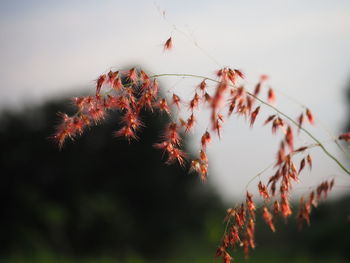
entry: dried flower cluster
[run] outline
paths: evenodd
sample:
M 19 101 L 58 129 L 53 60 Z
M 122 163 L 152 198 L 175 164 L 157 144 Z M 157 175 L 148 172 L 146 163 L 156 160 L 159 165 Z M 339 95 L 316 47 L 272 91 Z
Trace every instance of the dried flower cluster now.
M 282 139 L 277 150 L 275 162 L 275 173 L 265 182 L 260 180 L 257 186 L 260 196 L 263 201 L 261 212 L 262 217 L 271 231 L 275 232 L 274 218 L 280 216 L 285 219 L 291 216 L 293 212 L 290 203 L 290 196 L 293 182 L 298 182 L 300 173 L 304 170 L 305 166 L 312 168 L 312 158 L 307 151 L 310 147 L 319 146 L 330 158 L 334 159 L 343 170 L 349 173 L 347 169 L 325 149 L 323 145 L 305 129 L 305 119 L 311 124 L 316 123 L 310 109 L 306 108 L 295 120 L 284 114 L 272 105 L 276 100 L 276 95 L 273 89 L 265 84 L 269 78 L 264 74 L 251 93 L 242 83 L 245 77 L 241 70 L 226 67 L 216 71 L 216 78 L 211 78 L 182 74 L 166 74 L 151 76 L 147 75 L 143 70 L 132 69 L 125 71 L 112 71 L 97 78 L 95 96 L 90 96 L 74 98 L 73 102 L 77 108 L 77 113 L 71 117 L 66 114 L 59 114 L 62 120 L 53 137 L 61 148 L 67 138 L 73 139 L 82 133 L 86 127 L 100 123 L 110 111 L 119 111 L 121 128 L 113 133 L 116 137 L 125 137 L 129 141 L 138 139 L 137 134 L 144 125 L 141 119 L 142 111 L 159 111 L 172 116 L 172 121 L 161 134 L 159 141 L 155 143 L 154 147 L 163 151 L 167 164 L 178 162 L 183 168 L 187 162 L 190 166 L 189 170 L 198 174 L 202 181 L 207 180 L 209 163 L 207 153 L 207 149 L 214 135 L 220 137 L 225 121 L 233 115 L 244 116 L 252 128 L 264 105 L 271 108 L 276 112 L 265 120 L 264 125 L 271 125 L 272 134 L 282 133 Z M 247 192 L 245 201 L 237 207 L 228 209 L 225 219 L 227 226 L 220 245 L 215 255 L 222 258 L 224 263 L 231 262 L 230 250 L 240 246 L 247 257 L 250 249 L 255 249 L 255 224 L 257 207 L 252 194 Z M 192 77 L 200 79 L 198 86 L 194 87 L 193 96 L 187 102 L 174 93 L 170 99 L 160 95 L 157 77 L 172 76 Z M 197 114 L 202 107 L 210 108 L 208 119 L 211 129 L 204 130 L 199 142 L 200 149 L 196 158 L 189 160 L 181 147 L 182 135 L 194 129 L 196 125 Z M 314 190 L 310 192 L 308 199 L 301 198 L 297 218 L 300 226 L 305 222 L 310 225 L 310 215 L 312 207 L 316 207 L 321 198 L 326 196 L 334 184 L 333 180 L 324 182 Z M 295 130 L 304 130 L 317 144 L 294 148 Z M 173 46 L 171 37 L 164 43 L 164 50 L 170 50 Z M 172 111 L 180 111 L 187 113 L 188 118 L 182 119 Z M 339 136 L 339 140 L 350 141 L 350 133 L 345 133 Z M 260 96 L 263 88 L 267 88 L 266 101 Z M 296 164 L 295 156 L 301 157 L 300 163 Z M 208 81 L 216 85 L 208 85 Z

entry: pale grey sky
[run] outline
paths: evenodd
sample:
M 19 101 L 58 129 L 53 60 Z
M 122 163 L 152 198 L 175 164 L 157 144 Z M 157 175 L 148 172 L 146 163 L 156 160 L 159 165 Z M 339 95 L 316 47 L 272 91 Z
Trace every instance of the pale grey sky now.
M 83 87 L 92 87 L 97 75 L 112 68 L 119 68 L 137 64 L 154 73 L 191 73 L 211 76 L 218 67 L 229 66 L 242 69 L 246 73 L 248 85 L 253 85 L 261 74 L 269 74 L 271 86 L 282 93 L 277 92 L 277 106 L 295 117 L 300 111 L 300 107 L 281 94 L 285 93 L 310 107 L 315 114 L 318 124 L 312 131 L 325 142 L 330 138 L 321 127 L 321 122 L 337 134 L 348 118 L 344 96 L 345 89 L 350 81 L 350 1 L 272 1 L 155 1 L 91 1 L 53 1 L 35 0 L 27 1 L 0 1 L 0 107 L 15 107 L 68 93 L 72 94 Z M 261 122 L 251 131 L 243 120 L 230 120 L 226 126 L 222 140 L 209 148 L 211 174 L 210 182 L 216 184 L 228 200 L 241 195 L 247 181 L 258 172 L 270 164 L 280 140 L 269 135 L 269 129 L 260 128 Z M 331 175 L 335 175 L 339 184 L 350 185 L 350 181 L 334 163 L 317 150 L 313 150 L 315 168 L 309 176 L 306 172 L 303 179 L 312 185 Z M 169 79 L 162 82 L 167 89 L 174 89 L 183 96 L 193 94 L 192 87 L 196 82 Z M 174 51 L 163 53 L 162 44 L 170 35 L 174 40 Z M 163 20 L 155 5 L 165 10 L 168 22 Z M 329 143 L 330 150 L 340 157 L 338 150 Z M 199 135 L 207 125 L 201 121 Z M 205 52 L 194 46 L 194 40 Z M 218 64 L 213 62 L 208 56 L 214 57 Z M 173 23 L 181 32 L 173 30 Z M 269 172 L 262 178 L 266 178 L 273 172 Z M 193 134 L 194 144 L 198 140 Z

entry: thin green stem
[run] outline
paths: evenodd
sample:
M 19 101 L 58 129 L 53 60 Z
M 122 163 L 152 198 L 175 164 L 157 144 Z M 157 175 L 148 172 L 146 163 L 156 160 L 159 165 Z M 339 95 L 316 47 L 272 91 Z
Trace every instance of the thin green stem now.
M 350 170 L 343 165 L 335 156 L 331 154 L 319 140 L 311 133 L 306 129 L 303 127 L 299 127 L 299 124 L 294 120 L 286 114 L 274 106 L 263 100 L 253 94 L 249 92 L 247 92 L 248 95 L 254 98 L 261 103 L 266 106 L 270 108 L 276 112 L 287 119 L 293 124 L 297 127 L 298 127 L 316 143 L 328 157 L 332 159 L 339 167 L 349 175 L 350 175 Z M 172 73 L 167 73 L 163 74 L 158 74 L 151 76 L 151 78 L 166 77 L 189 77 L 203 79 L 218 83 L 221 81 L 219 81 L 214 79 L 199 75 L 192 74 Z
M 350 156 L 349 152 L 345 150 L 343 146 L 340 144 L 339 144 L 338 140 L 329 129 L 326 125 L 319 120 L 316 121 L 321 125 L 321 126 L 328 134 L 332 139 L 332 140 L 336 145 L 343 153 L 345 157 L 349 160 L 350 160 Z M 308 107 L 296 99 L 290 96 L 281 90 L 276 89 L 274 90 L 281 94 L 285 97 L 291 101 L 292 101 L 301 107 L 305 109 L 309 108 Z

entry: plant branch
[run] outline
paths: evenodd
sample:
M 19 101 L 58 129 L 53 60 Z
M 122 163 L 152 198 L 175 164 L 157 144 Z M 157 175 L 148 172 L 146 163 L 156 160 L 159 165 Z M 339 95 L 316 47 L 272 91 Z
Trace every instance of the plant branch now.
M 350 175 L 350 170 L 343 165 L 337 158 L 328 151 L 325 147 L 313 134 L 303 127 L 299 127 L 299 125 L 297 122 L 274 106 L 251 93 L 247 91 L 247 94 L 255 99 L 264 105 L 270 108 L 287 119 L 296 126 L 298 127 L 314 141 L 322 150 L 326 155 L 330 158 L 344 171 L 349 175 Z M 167 77 L 189 77 L 202 79 L 207 80 L 214 82 L 219 83 L 220 81 L 207 77 L 199 75 L 192 74 L 172 73 L 167 73 L 163 74 L 157 74 L 149 77 L 152 77 L 150 78 Z

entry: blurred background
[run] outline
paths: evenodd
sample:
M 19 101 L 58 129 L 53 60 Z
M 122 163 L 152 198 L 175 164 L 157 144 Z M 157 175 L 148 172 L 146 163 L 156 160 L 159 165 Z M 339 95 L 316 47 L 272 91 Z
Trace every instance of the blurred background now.
M 151 73 L 192 73 L 211 77 L 217 69 L 226 66 L 242 69 L 247 76 L 246 87 L 253 87 L 262 73 L 270 76 L 269 84 L 276 90 L 278 108 L 296 118 L 302 110 L 300 104 L 305 104 L 312 109 L 316 118 L 316 127 L 307 127 L 338 157 L 350 166 L 332 140 L 337 134 L 350 130 L 350 33 L 350 3 L 346 1 L 192 1 L 102 1 L 14 1 L 0 1 L 0 159 L 1 171 L 0 262 L 215 262 L 213 256 L 224 229 L 223 220 L 227 208 L 243 199 L 247 182 L 272 162 L 280 140 L 262 127 L 263 116 L 252 130 L 243 119 L 231 119 L 226 124 L 221 141 L 216 138 L 209 148 L 210 168 L 208 184 L 202 184 L 195 174 L 189 174 L 178 166 L 166 166 L 160 152 L 152 148 L 164 126 L 170 121 L 166 116 L 145 114 L 142 118 L 147 125 L 143 130 L 139 143 L 131 143 L 113 138 L 112 131 L 118 129 L 118 115 L 111 115 L 102 126 L 89 128 L 81 138 L 69 143 L 60 151 L 50 139 L 58 122 L 57 112 L 74 112 L 69 97 L 93 93 L 95 80 L 100 73 L 137 66 Z M 293 217 L 287 223 L 279 222 L 275 235 L 263 227 L 257 227 L 257 249 L 251 256 L 249 262 L 349 262 L 350 227 L 349 222 L 350 209 L 349 178 L 318 149 L 313 149 L 314 169 L 302 176 L 300 186 L 295 186 L 296 198 L 326 178 L 335 178 L 336 186 L 327 201 L 313 212 L 311 226 L 298 233 Z M 160 79 L 162 91 L 166 96 L 175 92 L 185 99 L 192 96 L 197 82 L 187 79 Z M 186 137 L 185 149 L 190 155 L 197 152 L 199 137 L 208 125 L 205 111 L 199 119 L 198 129 Z M 163 53 L 163 44 L 171 35 L 175 47 L 171 52 Z M 309 143 L 309 139 L 302 135 L 297 144 Z M 252 183 L 248 189 L 256 194 L 256 183 Z M 268 169 L 262 179 L 268 178 L 273 171 Z M 243 261 L 239 252 L 234 259 Z M 263 117 L 271 113 L 265 109 Z

